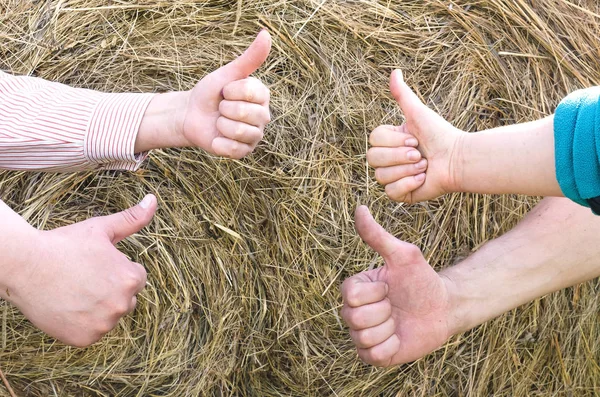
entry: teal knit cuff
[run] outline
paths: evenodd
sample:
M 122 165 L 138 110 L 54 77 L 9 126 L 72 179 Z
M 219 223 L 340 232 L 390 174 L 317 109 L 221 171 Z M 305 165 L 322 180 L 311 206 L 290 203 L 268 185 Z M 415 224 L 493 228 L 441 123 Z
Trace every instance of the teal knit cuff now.
M 591 206 L 594 212 L 598 212 L 593 199 L 600 196 L 600 138 L 600 86 L 587 89 L 575 91 L 562 100 L 556 110 L 554 120 L 555 156 L 556 174 L 557 180 L 564 195 L 579 204 L 587 207 Z

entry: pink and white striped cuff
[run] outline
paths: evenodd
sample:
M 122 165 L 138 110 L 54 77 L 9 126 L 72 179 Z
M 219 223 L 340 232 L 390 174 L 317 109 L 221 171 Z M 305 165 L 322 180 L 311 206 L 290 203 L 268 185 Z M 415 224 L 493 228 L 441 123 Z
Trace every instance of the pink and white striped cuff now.
M 119 93 L 102 94 L 91 116 L 84 139 L 84 155 L 87 161 L 98 168 L 136 171 L 149 153 L 134 153 L 134 145 L 142 118 L 150 102 L 155 94 Z

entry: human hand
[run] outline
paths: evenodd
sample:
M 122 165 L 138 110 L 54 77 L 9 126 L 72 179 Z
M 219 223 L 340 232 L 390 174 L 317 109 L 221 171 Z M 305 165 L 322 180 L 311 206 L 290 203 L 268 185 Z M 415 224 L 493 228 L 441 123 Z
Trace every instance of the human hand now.
M 262 138 L 265 126 L 270 120 L 269 102 L 270 96 L 269 89 L 257 79 L 249 76 L 264 63 L 270 51 L 271 38 L 267 30 L 262 30 L 249 48 L 237 59 L 204 77 L 188 94 L 187 105 L 182 120 L 181 133 L 190 146 L 197 146 L 213 154 L 238 159 L 252 152 Z
M 378 366 L 389 366 L 413 361 L 442 346 L 452 334 L 449 280 L 438 275 L 425 260 L 420 250 L 415 246 L 397 239 L 385 231 L 373 218 L 365 205 L 357 209 L 355 217 L 356 229 L 363 240 L 384 258 L 385 265 L 379 268 L 363 272 L 345 280 L 342 286 L 344 304 L 341 314 L 350 329 L 350 335 L 357 348 L 359 357 L 365 362 Z
M 375 169 L 375 177 L 380 184 L 385 185 L 386 193 L 392 200 L 411 203 L 432 199 L 447 193 L 458 191 L 457 175 L 460 171 L 456 165 L 460 154 L 463 137 L 466 133 L 454 127 L 435 112 L 422 103 L 415 93 L 406 84 L 400 70 L 396 70 L 391 73 L 390 89 L 405 116 L 406 122 L 400 126 L 381 125 L 372 132 L 369 139 L 371 146 L 367 153 L 367 160 Z
M 65 227 L 37 233 L 37 239 L 31 243 L 36 245 L 36 261 L 24 264 L 15 272 L 7 291 L 7 297 L 38 328 L 68 345 L 83 347 L 93 344 L 116 326 L 120 318 L 134 310 L 136 303 L 136 296 L 146 285 L 146 271 L 142 265 L 132 262 L 115 248 L 115 244 L 145 227 L 151 220 L 157 208 L 156 198 L 150 194 L 138 205 L 120 213 L 91 219 Z

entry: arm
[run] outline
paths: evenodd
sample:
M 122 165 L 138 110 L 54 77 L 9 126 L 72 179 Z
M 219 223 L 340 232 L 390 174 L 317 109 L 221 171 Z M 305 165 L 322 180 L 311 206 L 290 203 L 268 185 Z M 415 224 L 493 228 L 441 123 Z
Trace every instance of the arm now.
M 26 263 L 31 263 L 37 255 L 36 251 L 38 234 L 36 229 L 31 226 L 21 217 L 9 208 L 4 202 L 0 201 L 0 229 L 0 262 L 0 269 L 2 269 L 2 274 L 0 278 L 0 297 L 7 299 L 12 287 L 10 281 Z
M 456 161 L 456 191 L 476 193 L 495 194 L 517 194 L 551 196 L 563 196 L 556 177 L 554 147 L 553 116 L 535 121 L 496 128 L 472 134 L 465 134 L 455 157 Z
M 459 264 L 437 273 L 428 265 L 417 247 L 394 238 L 376 223 L 363 206 L 356 213 L 356 227 L 363 240 L 384 258 L 385 266 L 358 274 L 344 281 L 342 288 L 344 303 L 342 315 L 350 328 L 350 334 L 363 361 L 380 366 L 387 366 L 413 361 L 442 346 L 451 335 L 468 330 L 522 304 L 549 293 L 600 276 L 600 247 L 597 243 L 597 237 L 600 232 L 600 220 L 588 210 L 564 198 L 546 198 L 526 216 L 518 226 L 501 237 L 491 241 Z
M 548 117 L 533 122 L 517 124 L 469 134 L 454 127 L 422 102 L 406 83 L 400 71 L 394 71 L 391 76 L 390 89 L 403 112 L 406 120 L 400 127 L 380 126 L 371 133 L 370 140 L 372 147 L 367 154 L 368 161 L 375 169 L 375 176 L 379 183 L 385 185 L 387 195 L 395 201 L 414 202 L 432 199 L 444 194 L 454 192 L 466 192 L 496 194 L 510 193 L 551 196 L 564 196 L 557 180 L 555 164 L 554 117 Z
M 450 321 L 451 334 L 463 332 L 518 306 L 544 295 L 600 276 L 600 248 L 597 241 L 600 230 L 600 220 L 587 209 L 563 198 L 545 198 L 512 230 L 501 237 L 491 241 L 458 265 L 443 270 L 440 275 L 450 280 L 450 302 L 452 317 Z
M 235 60 L 203 78 L 191 91 L 160 94 L 106 93 L 74 88 L 32 77 L 13 76 L 0 72 L 0 168 L 20 170 L 73 171 L 88 169 L 117 169 L 134 170 L 138 168 L 150 149 L 190 146 L 202 148 L 212 154 L 233 158 L 240 158 L 250 153 L 262 138 L 264 128 L 270 119 L 269 108 L 269 91 L 261 82 L 249 76 L 261 66 L 269 54 L 271 43 L 269 33 L 263 30 L 245 53 Z

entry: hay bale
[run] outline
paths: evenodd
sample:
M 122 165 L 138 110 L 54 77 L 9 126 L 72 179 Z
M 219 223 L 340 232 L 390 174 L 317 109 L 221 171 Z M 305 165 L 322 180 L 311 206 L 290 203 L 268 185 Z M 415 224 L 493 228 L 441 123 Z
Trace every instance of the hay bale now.
M 338 286 L 344 278 L 381 261 L 354 233 L 352 213 L 358 203 L 368 204 L 387 231 L 421 246 L 432 265 L 439 269 L 514 226 L 536 200 L 509 196 L 452 195 L 437 201 L 409 206 L 389 202 L 365 165 L 368 132 L 381 123 L 399 123 L 403 119 L 386 88 L 390 70 L 402 67 L 409 83 L 426 102 L 459 127 L 470 131 L 538 118 L 550 113 L 568 91 L 600 83 L 600 7 L 596 1 L 537 0 L 425 1 L 196 1 L 0 0 L 0 66 L 15 73 L 33 75 L 81 87 L 115 91 L 157 91 L 189 89 L 200 77 L 238 55 L 262 26 L 274 35 L 273 55 L 257 75 L 271 86 L 273 121 L 256 153 L 243 161 L 220 160 L 193 149 L 154 151 L 142 171 L 135 173 L 110 172 L 68 175 L 0 172 L 0 197 L 38 228 L 52 228 L 126 208 L 150 192 L 159 197 L 159 211 L 151 226 L 122 245 L 124 252 L 147 267 L 150 285 L 140 296 L 137 310 L 97 345 L 83 351 L 63 346 L 38 331 L 16 310 L 3 302 L 0 366 L 19 395 L 162 396 L 224 395 L 243 396 L 508 395 L 594 395 L 599 383 L 598 285 L 595 281 L 545 297 L 453 339 L 446 347 L 411 365 L 379 370 L 360 363 L 338 313 L 341 303 Z M 224 232 L 217 224 L 237 232 L 241 239 Z

